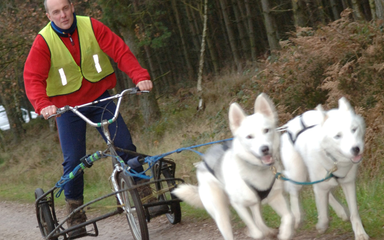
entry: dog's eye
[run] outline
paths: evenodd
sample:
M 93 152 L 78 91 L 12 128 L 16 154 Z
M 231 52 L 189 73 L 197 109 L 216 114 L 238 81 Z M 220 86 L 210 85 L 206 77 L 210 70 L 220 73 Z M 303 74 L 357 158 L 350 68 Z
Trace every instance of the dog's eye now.
M 352 129 L 352 133 L 354 133 L 358 130 L 357 129 L 356 127 Z
M 249 139 L 253 139 L 253 136 L 251 135 L 247 135 L 246 138 Z
M 334 136 L 335 139 L 340 139 L 342 136 L 340 133 Z
M 264 129 L 264 134 L 268 133 L 269 131 L 268 127 L 267 129 Z

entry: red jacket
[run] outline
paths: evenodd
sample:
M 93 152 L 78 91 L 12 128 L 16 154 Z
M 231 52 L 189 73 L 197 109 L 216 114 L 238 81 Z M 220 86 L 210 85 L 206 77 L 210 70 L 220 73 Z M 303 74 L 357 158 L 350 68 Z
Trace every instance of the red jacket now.
M 113 74 L 96 83 L 92 83 L 83 79 L 81 88 L 76 92 L 66 95 L 52 97 L 48 97 L 46 93 L 46 81 L 51 65 L 49 48 L 44 39 L 41 35 L 37 35 L 27 58 L 24 69 L 24 82 L 27 96 L 37 113 L 47 106 L 54 105 L 59 108 L 67 105 L 74 106 L 90 102 L 94 100 L 104 93 L 108 89 L 114 88 L 116 84 L 116 76 Z M 101 49 L 118 64 L 118 68 L 127 74 L 135 84 L 143 80 L 151 80 L 147 70 L 142 68 L 137 60 L 124 41 L 103 24 L 95 19 L 91 18 L 93 29 L 97 40 Z M 75 45 L 72 45 L 69 37 L 60 37 L 71 53 L 75 61 L 80 65 L 80 52 L 77 28 L 72 36 Z

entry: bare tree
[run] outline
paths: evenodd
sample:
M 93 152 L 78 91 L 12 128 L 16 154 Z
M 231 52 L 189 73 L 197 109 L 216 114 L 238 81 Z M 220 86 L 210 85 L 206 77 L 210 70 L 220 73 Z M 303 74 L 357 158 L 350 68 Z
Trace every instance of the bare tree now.
M 249 36 L 250 46 L 251 51 L 252 61 L 256 61 L 257 56 L 256 55 L 256 39 L 255 35 L 253 22 L 252 13 L 249 1 L 251 0 L 245 0 L 245 5 L 247 20 L 247 31 Z
M 301 0 L 292 0 L 292 6 L 294 21 L 294 25 L 300 27 L 304 27 L 306 26 L 305 13 L 305 3 Z
M 376 0 L 374 1 L 375 3 L 375 16 L 379 19 L 384 19 L 384 9 L 383 4 L 384 6 L 383 0 Z
M 238 0 L 232 0 L 232 7 L 234 14 L 236 24 L 239 35 L 242 48 L 242 55 L 246 56 L 249 55 L 247 49 L 248 51 L 248 37 L 246 36 L 245 29 L 243 22 L 242 15 L 241 15 L 238 3 Z
M 275 20 L 270 10 L 269 1 L 267 0 L 261 0 L 264 18 L 265 20 L 265 26 L 267 31 L 267 35 L 269 44 L 271 50 L 276 50 L 280 49 L 279 41 L 277 38 L 277 32 L 275 26 Z
M 177 23 L 178 31 L 179 29 L 180 38 L 185 59 L 187 65 L 188 75 L 190 80 L 194 79 L 193 78 L 194 73 L 192 65 L 190 61 L 189 52 L 187 46 L 186 40 L 184 34 L 179 15 L 179 12 L 177 7 L 176 0 L 171 0 L 173 11 Z
M 331 8 L 334 19 L 335 20 L 339 19 L 340 17 L 340 15 L 337 8 L 337 2 L 336 4 L 335 0 L 330 0 Z
M 364 18 L 363 12 L 361 8 L 361 4 L 360 0 L 351 0 L 353 11 L 354 9 L 354 16 L 355 20 L 363 20 Z
M 198 73 L 197 90 L 198 95 L 199 99 L 198 107 L 198 111 L 203 110 L 204 102 L 204 100 L 202 96 L 202 77 L 204 62 L 205 42 L 207 27 L 207 23 L 208 15 L 207 17 L 208 0 L 205 0 L 204 5 L 204 24 L 202 36 L 200 56 L 199 69 Z
M 221 7 L 222 12 L 225 24 L 226 29 L 228 36 L 230 44 L 232 55 L 237 68 L 237 71 L 241 73 L 242 69 L 239 56 L 236 42 L 236 38 L 233 30 L 229 15 L 227 11 L 227 4 L 226 0 L 219 0 Z

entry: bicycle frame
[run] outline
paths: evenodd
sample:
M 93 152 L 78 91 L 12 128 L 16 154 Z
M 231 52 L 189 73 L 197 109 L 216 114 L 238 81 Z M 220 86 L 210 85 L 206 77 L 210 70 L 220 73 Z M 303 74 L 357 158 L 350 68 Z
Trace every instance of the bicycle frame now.
M 129 171 L 130 167 L 121 160 L 117 153 L 116 149 L 119 151 L 127 151 L 132 154 L 145 157 L 149 155 L 147 155 L 125 150 L 115 148 L 109 132 L 108 126 L 114 122 L 118 117 L 122 99 L 125 94 L 135 94 L 140 92 L 137 88 L 131 88 L 123 91 L 119 94 L 95 101 L 74 107 L 66 106 L 57 110 L 56 116 L 64 113 L 67 111 L 72 111 L 90 125 L 94 127 L 101 127 L 104 134 L 107 140 L 107 149 L 102 152 L 100 151 L 88 156 L 84 159 L 86 167 L 91 167 L 94 161 L 103 158 L 112 157 L 113 170 L 110 176 L 110 180 L 113 190 L 113 192 L 82 205 L 69 214 L 60 224 L 57 218 L 54 205 L 54 191 L 58 189 L 56 185 L 41 196 L 37 198 L 35 206 L 40 230 L 43 231 L 40 220 L 39 211 L 40 205 L 48 203 L 54 223 L 54 228 L 49 234 L 45 236 L 45 239 L 54 239 L 64 235 L 64 240 L 67 239 L 67 233 L 75 229 L 83 227 L 92 224 L 94 228 L 94 233 L 87 232 L 87 236 L 98 236 L 98 230 L 96 222 L 121 213 L 129 211 L 122 205 L 123 210 L 119 209 L 89 220 L 83 223 L 82 223 L 64 230 L 63 224 L 75 213 L 80 211 L 90 205 L 112 196 L 116 196 L 119 203 L 123 202 L 121 193 L 128 190 L 128 189 L 120 189 L 117 181 L 117 175 L 123 171 Z M 78 110 L 83 107 L 90 106 L 97 103 L 115 99 L 117 99 L 116 110 L 112 118 L 103 120 L 99 123 L 92 122 Z M 163 166 L 166 167 L 174 182 L 184 182 L 183 180 L 174 178 L 175 168 L 175 163 L 165 159 L 160 159 L 156 169 L 150 169 L 155 180 L 151 182 L 157 184 L 168 179 L 158 179 L 161 173 Z M 147 217 L 147 221 L 149 221 L 148 207 L 164 204 L 180 203 L 180 200 L 176 199 L 175 199 L 154 203 L 143 204 Z M 96 160 L 92 160 L 88 159 L 88 163 L 86 158 L 92 158 L 89 156 L 97 156 Z M 143 185 L 137 185 L 129 189 L 132 189 L 138 188 Z

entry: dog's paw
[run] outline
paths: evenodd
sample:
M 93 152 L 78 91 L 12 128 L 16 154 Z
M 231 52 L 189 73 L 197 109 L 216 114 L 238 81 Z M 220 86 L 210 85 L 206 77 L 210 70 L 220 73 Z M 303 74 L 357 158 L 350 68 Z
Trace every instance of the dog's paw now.
M 364 234 L 360 234 L 355 236 L 355 240 L 369 240 L 369 236 L 365 233 Z
M 340 218 L 344 221 L 349 221 L 350 219 L 348 215 L 339 215 Z
M 254 239 L 263 239 L 263 237 L 264 237 L 262 232 L 257 229 L 251 229 L 247 228 L 246 233 L 246 235 Z
M 316 228 L 320 234 L 323 234 L 328 228 L 328 222 L 319 222 L 316 224 Z

